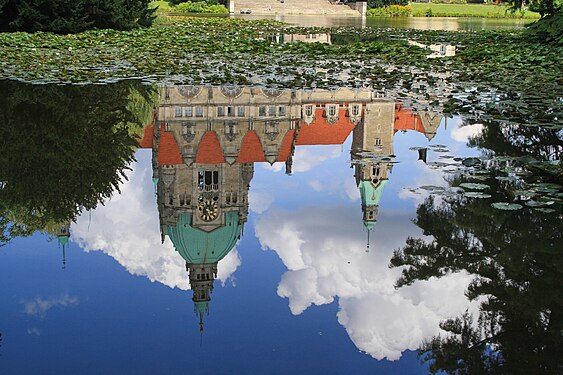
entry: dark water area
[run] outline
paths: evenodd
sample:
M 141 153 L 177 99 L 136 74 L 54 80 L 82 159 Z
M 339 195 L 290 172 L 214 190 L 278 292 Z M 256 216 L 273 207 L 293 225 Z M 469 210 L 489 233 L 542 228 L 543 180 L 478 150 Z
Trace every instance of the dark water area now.
M 133 80 L 106 85 L 38 85 L 0 81 L 2 145 L 0 152 L 0 374 L 289 374 L 424 374 L 440 368 L 449 372 L 554 373 L 561 372 L 562 248 L 561 228 L 563 193 L 560 165 L 563 147 L 561 126 L 537 126 L 511 121 L 447 115 L 418 101 L 366 88 L 308 89 L 268 89 L 256 86 L 152 85 Z

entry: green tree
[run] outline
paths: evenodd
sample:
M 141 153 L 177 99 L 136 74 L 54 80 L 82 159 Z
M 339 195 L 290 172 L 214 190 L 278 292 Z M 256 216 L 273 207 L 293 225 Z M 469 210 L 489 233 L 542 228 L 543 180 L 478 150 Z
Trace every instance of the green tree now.
M 156 91 L 153 87 L 130 81 L 105 86 L 93 85 L 89 86 L 33 85 L 9 81 L 0 81 L 0 100 L 3 104 L 0 110 L 0 120 L 3 132 L 3 146 L 0 150 L 0 218 L 1 243 L 14 236 L 30 234 L 55 223 L 72 221 L 83 210 L 93 209 L 104 199 L 109 198 L 123 180 L 127 169 L 133 160 L 139 134 L 149 118 L 149 114 L 155 103 Z
M 136 27 L 152 25 L 155 9 L 149 9 L 148 5 L 151 0 L 0 0 L 0 31 L 50 31 L 58 33 L 74 33 L 93 28 L 109 28 L 121 30 L 128 30 Z
M 497 210 L 490 206 L 490 201 L 482 199 L 467 199 L 460 195 L 439 200 L 430 197 L 418 207 L 414 223 L 423 230 L 424 235 L 432 236 L 432 240 L 409 238 L 405 246 L 395 252 L 391 260 L 391 267 L 404 267 L 396 286 L 409 285 L 418 281 L 462 271 L 475 275 L 466 292 L 467 298 L 481 302 L 478 316 L 474 317 L 467 313 L 459 317 L 442 322 L 440 326 L 445 333 L 426 342 L 418 352 L 422 360 L 429 362 L 431 373 L 480 374 L 499 373 L 504 374 L 561 373 L 563 369 L 562 353 L 563 305 L 563 254 L 560 247 L 563 242 L 560 212 L 548 214 L 538 210 L 526 209 L 512 212 Z M 483 153 L 517 157 L 523 155 L 543 161 L 558 160 L 561 156 L 561 133 L 556 130 L 490 123 L 485 125 L 483 133 L 470 142 L 472 146 L 487 147 Z M 494 200 L 507 201 L 513 197 L 510 186 L 496 179 L 495 165 L 491 164 L 489 171 L 490 177 L 486 182 L 490 187 Z M 536 170 L 528 179 L 534 180 L 553 177 Z M 451 183 L 455 186 L 464 179 L 452 179 Z

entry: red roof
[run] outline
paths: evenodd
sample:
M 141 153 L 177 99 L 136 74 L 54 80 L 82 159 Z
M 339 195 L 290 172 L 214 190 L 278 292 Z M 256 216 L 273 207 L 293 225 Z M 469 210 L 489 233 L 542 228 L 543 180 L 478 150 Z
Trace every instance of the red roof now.
M 291 148 L 294 138 L 295 134 L 295 130 L 289 130 L 286 134 L 282 142 L 282 143 L 278 157 L 278 161 L 283 162 L 287 161 L 291 154 Z
M 242 142 L 240 151 L 237 160 L 238 163 L 255 162 L 261 162 L 265 161 L 265 156 L 263 147 L 259 138 L 256 131 L 252 130 L 247 132 Z
M 142 139 L 139 142 L 139 147 L 142 148 L 152 148 L 153 146 L 153 142 L 154 124 L 152 123 L 145 127 Z
M 394 129 L 395 131 L 402 130 L 414 130 L 425 134 L 425 130 L 421 120 L 418 114 L 415 114 L 410 110 L 402 108 L 401 104 L 397 104 L 395 111 Z
M 166 132 L 164 124 L 161 124 L 160 136 L 160 140 L 158 150 L 158 165 L 171 165 L 182 164 L 183 160 L 177 143 L 174 137 L 172 132 Z
M 331 125 L 324 116 L 324 109 L 319 109 L 315 111 L 315 120 L 309 125 L 302 120 L 296 144 L 299 145 L 318 145 L 341 144 L 343 143 L 354 128 L 354 124 L 350 122 L 346 115 L 347 109 L 339 109 L 338 121 Z
M 211 164 L 220 164 L 225 161 L 221 146 L 217 136 L 214 131 L 207 131 L 204 135 L 199 145 L 195 161 L 196 163 Z

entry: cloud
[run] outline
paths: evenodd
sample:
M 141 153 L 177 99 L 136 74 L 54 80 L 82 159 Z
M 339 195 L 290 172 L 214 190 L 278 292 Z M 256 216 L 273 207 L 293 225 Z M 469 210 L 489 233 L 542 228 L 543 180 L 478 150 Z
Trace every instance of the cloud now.
M 65 307 L 69 307 L 78 305 L 79 301 L 78 297 L 72 296 L 68 294 L 64 294 L 57 297 L 53 297 L 46 299 L 39 297 L 32 300 L 22 300 L 22 304 L 24 305 L 24 312 L 26 315 L 44 318 L 49 310 L 53 308 L 58 306 Z
M 342 153 L 342 145 L 324 145 L 322 146 L 304 146 L 296 147 L 292 171 L 294 173 L 307 172 L 323 162 L 327 160 L 339 157 Z
M 279 296 L 288 299 L 290 311 L 295 315 L 303 313 L 309 306 L 328 304 L 337 299 L 339 305 L 338 320 L 358 348 L 377 359 L 397 360 L 403 351 L 417 349 L 423 340 L 439 333 L 438 322 L 462 313 L 470 306 L 463 293 L 471 278 L 468 274 L 460 273 L 437 279 L 416 283 L 412 286 L 395 289 L 394 284 L 402 270 L 388 267 L 393 250 L 403 246 L 406 236 L 421 236 L 421 230 L 411 223 L 408 215 L 380 213 L 373 231 L 370 252 L 366 252 L 367 233 L 362 224 L 360 210 L 347 206 L 320 207 L 310 206 L 291 212 L 274 208 L 256 221 L 256 235 L 263 249 L 270 249 L 276 252 L 288 270 L 282 276 L 277 291 Z
M 472 125 L 458 126 L 452 129 L 451 134 L 452 139 L 458 142 L 467 143 L 468 139 L 479 135 L 482 133 L 483 128 L 483 124 L 474 124 Z
M 185 261 L 176 251 L 168 236 L 162 244 L 154 186 L 152 182 L 152 172 L 149 153 L 144 153 L 142 149 L 136 155 L 138 162 L 133 164 L 127 181 L 120 185 L 121 194 L 116 194 L 102 206 L 101 205 L 90 213 L 83 213 L 72 228 L 72 237 L 86 252 L 99 250 L 112 257 L 132 274 L 146 277 L 153 282 L 159 282 L 169 287 L 184 290 L 190 289 L 188 275 L 185 268 Z M 218 279 L 223 283 L 233 274 L 242 261 L 235 248 L 218 264 Z
M 249 209 L 254 212 L 260 214 L 267 210 L 273 202 L 274 198 L 270 193 L 250 190 L 248 196 L 249 205 Z

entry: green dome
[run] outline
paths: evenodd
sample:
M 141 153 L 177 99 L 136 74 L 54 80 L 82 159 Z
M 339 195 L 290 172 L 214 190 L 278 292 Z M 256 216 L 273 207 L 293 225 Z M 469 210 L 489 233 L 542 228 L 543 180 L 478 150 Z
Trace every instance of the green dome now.
M 202 230 L 192 227 L 192 215 L 185 213 L 179 216 L 175 227 L 168 226 L 166 230 L 176 249 L 187 262 L 192 264 L 213 263 L 217 262 L 226 256 L 230 250 L 234 247 L 240 235 L 242 226 L 239 222 L 239 216 L 238 212 L 227 212 L 225 215 L 225 226 L 221 227 L 210 232 L 206 232 Z
M 364 225 L 368 230 L 372 230 L 374 228 L 375 222 L 376 221 L 363 221 Z
M 384 186 L 387 184 L 388 180 L 380 180 L 380 181 L 375 188 L 371 181 L 361 181 L 358 186 L 360 191 L 363 206 L 378 206 L 381 198 Z
M 59 244 L 63 246 L 67 244 L 69 239 L 69 236 L 60 235 L 62 236 L 58 236 L 58 240 Z

